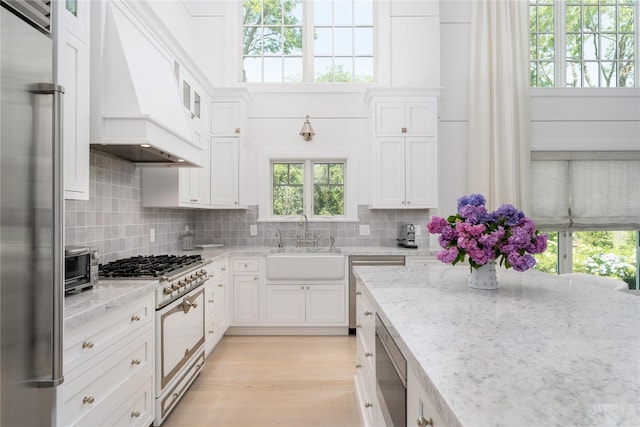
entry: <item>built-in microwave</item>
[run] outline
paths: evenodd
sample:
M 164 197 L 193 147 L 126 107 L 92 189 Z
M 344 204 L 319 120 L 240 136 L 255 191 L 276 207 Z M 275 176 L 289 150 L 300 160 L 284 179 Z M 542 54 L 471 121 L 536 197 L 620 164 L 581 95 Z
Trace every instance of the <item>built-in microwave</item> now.
M 99 256 L 97 251 L 88 247 L 83 247 L 67 246 L 65 249 L 65 294 L 73 292 L 79 292 L 83 290 L 89 289 L 98 283 L 98 260 Z

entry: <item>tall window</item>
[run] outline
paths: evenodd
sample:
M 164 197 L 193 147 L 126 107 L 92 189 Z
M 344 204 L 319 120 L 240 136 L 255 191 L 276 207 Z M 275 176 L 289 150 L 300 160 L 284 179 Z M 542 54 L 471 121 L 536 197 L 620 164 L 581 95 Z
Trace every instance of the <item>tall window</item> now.
M 637 85 L 637 29 L 635 21 L 638 7 L 633 0 L 530 0 L 530 79 L 532 87 L 628 87 Z
M 345 161 L 315 161 L 307 160 L 303 161 L 272 162 L 272 215 L 285 217 L 305 214 L 309 217 L 332 216 L 345 216 Z
M 374 80 L 374 31 L 373 27 L 374 13 L 373 0 L 243 0 L 243 57 L 243 82 L 281 82 L 285 83 L 308 82 L 366 82 Z

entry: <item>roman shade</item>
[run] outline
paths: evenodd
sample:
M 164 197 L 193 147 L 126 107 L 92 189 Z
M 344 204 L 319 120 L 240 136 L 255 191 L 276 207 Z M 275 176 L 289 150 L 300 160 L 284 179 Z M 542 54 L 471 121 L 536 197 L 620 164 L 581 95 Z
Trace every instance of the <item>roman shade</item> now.
M 616 159 L 594 160 L 590 159 L 548 160 L 531 160 L 532 187 L 531 214 L 539 228 L 561 230 L 640 230 L 640 160 L 637 153 L 633 152 Z

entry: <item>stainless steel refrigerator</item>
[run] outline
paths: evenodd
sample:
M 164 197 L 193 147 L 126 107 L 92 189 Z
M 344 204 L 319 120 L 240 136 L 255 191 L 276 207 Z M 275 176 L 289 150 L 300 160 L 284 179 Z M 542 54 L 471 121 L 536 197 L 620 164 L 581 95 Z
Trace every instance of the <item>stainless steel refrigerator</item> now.
M 20 1 L 0 0 L 0 100 L 0 309 L 1 363 L 0 422 L 1 427 L 54 425 L 56 388 L 62 381 L 61 339 L 63 291 L 62 212 L 60 116 L 61 90 L 53 84 L 52 66 L 53 48 L 49 26 L 50 2 L 41 0 Z

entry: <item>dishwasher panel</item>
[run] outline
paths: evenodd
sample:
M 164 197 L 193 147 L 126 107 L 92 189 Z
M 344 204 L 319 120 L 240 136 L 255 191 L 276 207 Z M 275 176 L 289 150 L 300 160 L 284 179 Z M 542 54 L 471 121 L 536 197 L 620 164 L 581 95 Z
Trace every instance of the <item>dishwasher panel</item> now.
M 356 328 L 356 279 L 353 272 L 353 267 L 358 266 L 405 266 L 405 255 L 353 255 L 349 257 L 349 334 L 355 334 Z

